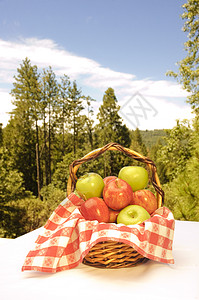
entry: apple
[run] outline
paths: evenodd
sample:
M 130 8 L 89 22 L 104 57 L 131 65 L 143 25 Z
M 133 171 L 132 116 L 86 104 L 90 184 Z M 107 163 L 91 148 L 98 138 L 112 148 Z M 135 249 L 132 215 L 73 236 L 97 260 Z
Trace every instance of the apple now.
M 121 223 L 125 225 L 131 225 L 140 224 L 146 220 L 150 218 L 150 214 L 142 207 L 138 205 L 128 205 L 128 206 L 121 210 L 119 214 L 118 213 L 117 222 L 118 224 Z
M 80 197 L 86 200 L 92 197 L 101 197 L 103 192 L 104 184 L 103 178 L 98 174 L 96 173 L 94 173 L 90 172 L 92 173 L 87 173 L 82 176 L 77 180 L 76 185 L 76 190 Z
M 151 191 L 144 189 L 142 190 L 138 190 L 133 193 L 133 197 L 131 203 L 129 204 L 135 205 L 139 205 L 146 209 L 150 215 L 158 208 L 157 205 L 157 200 L 155 196 Z
M 118 178 L 115 176 L 108 176 L 103 179 L 105 185 L 109 183 L 107 182 L 110 182 L 112 180 Z
M 147 186 L 148 182 L 148 173 L 146 169 L 142 167 L 138 166 L 125 166 L 119 171 L 118 178 L 124 180 L 132 187 L 133 191 L 144 189 Z
M 109 223 L 116 223 L 117 217 L 120 211 L 121 210 L 112 210 L 110 207 L 109 210 L 109 215 L 110 215 L 109 219 Z
M 88 220 L 96 220 L 99 222 L 103 222 L 108 223 L 109 221 L 110 216 L 108 207 L 102 198 L 97 197 L 93 197 L 88 199 L 80 205 L 80 212 L 85 219 Z
M 131 201 L 133 196 L 133 192 L 131 186 L 125 181 L 121 179 L 117 178 L 112 180 L 107 184 L 106 184 L 103 190 L 103 198 L 108 207 L 114 210 L 120 210 L 130 204 Z

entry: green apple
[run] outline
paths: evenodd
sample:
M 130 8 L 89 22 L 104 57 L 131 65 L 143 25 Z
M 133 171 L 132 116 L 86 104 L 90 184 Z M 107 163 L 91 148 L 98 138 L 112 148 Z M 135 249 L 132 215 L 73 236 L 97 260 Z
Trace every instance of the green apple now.
M 146 169 L 142 167 L 138 166 L 125 166 L 119 171 L 118 178 L 119 178 L 127 182 L 131 187 L 134 192 L 138 190 L 144 189 L 147 186 L 149 178 L 148 177 L 148 173 Z
M 149 213 L 142 207 L 138 205 L 129 205 L 127 206 L 119 212 L 117 219 L 117 224 L 121 223 L 125 225 L 132 225 L 139 224 L 143 222 L 151 217 Z
M 103 178 L 98 174 L 96 173 L 94 173 L 90 172 L 92 173 L 87 173 L 82 176 L 77 180 L 76 185 L 76 190 L 80 197 L 86 200 L 93 197 L 101 197 L 103 192 L 104 184 Z

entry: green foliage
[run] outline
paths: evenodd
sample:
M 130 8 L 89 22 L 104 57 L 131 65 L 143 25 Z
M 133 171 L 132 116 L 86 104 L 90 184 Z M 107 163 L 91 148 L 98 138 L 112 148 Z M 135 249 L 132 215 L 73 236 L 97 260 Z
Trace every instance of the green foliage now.
M 15 168 L 14 170 L 14 165 L 12 160 L 9 156 L 9 155 L 8 151 L 3 149 L 4 148 L 0 148 L 0 205 L 3 206 L 1 205 L 8 202 L 11 200 L 15 199 L 19 199 L 27 194 L 25 190 L 24 183 L 22 175 L 22 173 L 19 173 Z
M 46 211 L 47 219 L 50 215 L 59 204 L 66 198 L 66 192 L 58 188 L 51 183 L 47 186 L 42 188 L 41 193 L 41 194 L 43 198 L 43 202 L 45 203 L 46 207 Z
M 139 153 L 143 155 L 143 156 L 147 156 L 148 153 L 147 150 L 145 143 L 143 141 L 141 133 L 139 129 L 137 127 L 136 130 L 132 132 L 132 136 L 130 148 Z
M 53 175 L 52 182 L 52 183 L 55 187 L 60 189 L 66 192 L 67 187 L 67 183 L 69 175 L 69 166 L 75 159 L 74 153 L 73 152 L 69 152 L 71 153 L 68 153 L 64 156 L 62 161 L 57 164 L 57 167 Z
M 166 195 L 165 200 L 165 204 L 173 213 L 175 218 L 179 220 L 195 221 L 199 221 L 199 187 L 197 178 L 199 178 L 199 150 L 197 155 L 192 157 L 191 159 L 187 161 L 186 167 L 184 171 L 177 176 L 173 181 L 164 186 L 165 194 Z
M 47 218 L 45 206 L 45 203 L 38 199 L 33 196 L 27 198 L 16 200 L 11 201 L 6 204 L 4 208 L 6 209 L 6 215 L 4 215 L 0 233 L 5 237 L 14 238 L 33 230 L 45 224 L 44 223 Z
M 35 152 L 36 142 L 38 138 L 35 134 L 35 126 L 37 125 L 38 117 L 38 104 L 41 100 L 39 76 L 37 72 L 37 66 L 32 66 L 29 59 L 26 58 L 17 70 L 17 74 L 18 75 L 14 76 L 15 82 L 13 83 L 14 87 L 11 92 L 14 100 L 13 101 L 15 108 L 12 113 L 12 118 L 9 123 L 9 126 L 7 126 L 5 135 L 6 139 L 5 143 L 15 161 L 15 168 L 24 175 L 24 180 L 26 189 L 31 191 L 35 194 L 37 186 L 35 185 L 36 179 L 36 171 Z
M 164 138 L 166 135 L 166 133 L 164 129 L 156 129 L 152 130 L 140 130 L 140 132 L 142 139 L 143 140 L 145 145 L 148 150 L 152 150 L 150 149 L 155 145 L 159 143 L 164 143 Z
M 44 225 L 56 207 L 63 201 L 66 196 L 65 192 L 58 189 L 51 184 L 51 185 L 42 189 L 41 193 L 43 197 L 43 200 L 41 200 L 32 195 L 30 195 L 27 197 L 20 199 L 12 198 L 14 199 L 9 201 L 3 206 L 1 206 L 0 212 L 1 216 L 0 237 L 14 238 L 29 232 L 38 228 Z
M 168 183 L 164 186 L 166 193 L 166 204 L 173 212 L 176 219 L 196 221 L 199 221 L 199 216 L 198 179 L 199 175 L 198 170 L 199 147 L 198 142 L 199 132 L 198 128 L 199 102 L 198 76 L 199 58 L 198 46 L 199 42 L 199 24 L 198 20 L 199 10 L 199 0 L 188 0 L 183 6 L 184 12 L 181 17 L 184 21 L 184 25 L 183 29 L 187 36 L 187 40 L 184 45 L 184 48 L 186 52 L 186 57 L 178 62 L 178 72 L 176 73 L 171 71 L 166 74 L 172 76 L 178 80 L 189 93 L 187 100 L 187 102 L 191 104 L 193 111 L 196 115 L 193 124 L 193 129 L 187 128 L 180 126 L 175 127 L 167 139 L 167 145 L 160 150 L 160 161 L 162 158 L 163 172 Z
M 36 193 L 36 172 L 35 149 L 35 138 L 34 131 L 31 126 L 31 122 L 27 120 L 23 119 L 23 116 L 19 116 L 17 111 L 15 116 L 11 118 L 8 124 L 4 130 L 3 136 L 5 149 L 6 149 L 9 157 L 11 157 L 12 161 L 13 168 L 19 172 L 23 176 L 24 184 L 26 189 Z
M 186 163 L 188 159 L 192 156 L 193 144 L 193 140 L 192 138 L 193 132 L 189 123 L 187 120 L 186 120 L 181 123 L 177 120 L 177 125 L 172 129 L 166 131 L 167 135 L 165 139 L 165 145 L 159 148 L 157 155 L 157 163 L 160 167 L 162 173 L 162 179 L 165 179 L 163 183 L 167 182 L 172 180 L 185 169 Z
M 99 141 L 98 146 L 103 146 L 110 142 L 117 142 L 124 146 L 129 147 L 131 142 L 129 129 L 124 125 L 122 124 L 122 120 L 118 113 L 120 108 L 117 103 L 117 99 L 114 91 L 112 88 L 108 88 L 105 92 L 103 98 L 103 102 L 99 109 L 99 112 L 97 116 L 99 123 L 96 127 L 96 136 Z M 104 172 L 103 176 L 105 177 L 109 175 L 114 175 L 118 174 L 121 164 L 125 165 L 128 159 L 119 153 L 116 154 L 111 151 L 105 154 L 101 159 L 103 159 L 103 168 Z
M 199 0 L 189 0 L 183 5 L 184 13 L 182 14 L 182 18 L 185 22 L 184 23 L 183 30 L 187 35 L 187 40 L 184 45 L 184 48 L 187 54 L 185 58 L 178 62 L 178 72 L 176 73 L 171 71 L 167 73 L 168 75 L 176 78 L 190 94 L 188 97 L 188 101 L 193 109 L 198 115 L 199 111 L 199 90 L 198 79 L 199 57 L 199 50 L 198 46 L 199 42 L 199 24 L 198 20 L 199 10 Z
M 114 91 L 112 88 L 108 88 L 105 92 L 104 96 L 103 97 L 103 104 L 100 106 L 98 116 L 97 114 L 97 118 L 99 121 L 99 125 L 98 125 L 100 136 L 100 144 L 103 145 L 107 144 L 109 142 L 114 142 L 117 134 L 116 128 L 120 125 L 121 125 L 121 121 L 119 116 L 118 113 L 120 108 L 117 103 L 117 99 L 115 95 Z
M 82 98 L 81 90 L 79 89 L 78 88 L 76 82 L 73 82 L 73 83 L 69 88 L 68 102 L 69 116 L 69 127 L 72 131 L 73 137 L 73 151 L 75 156 L 77 149 L 79 145 L 79 135 L 83 126 L 82 117 L 80 113 L 84 108 L 82 104 L 83 99 Z

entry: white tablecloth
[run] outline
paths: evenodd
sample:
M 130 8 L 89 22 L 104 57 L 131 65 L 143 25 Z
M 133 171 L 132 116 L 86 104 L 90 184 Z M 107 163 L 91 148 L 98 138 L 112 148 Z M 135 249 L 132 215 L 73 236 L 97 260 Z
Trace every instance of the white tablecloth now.
M 151 261 L 135 267 L 114 270 L 108 269 L 99 269 L 87 266 L 82 264 L 73 269 L 53 274 L 50 274 L 30 271 L 20 272 L 26 255 L 33 245 L 41 229 L 39 229 L 13 240 L 8 240 L 4 239 L 0 240 L 0 300 L 6 300 L 17 299 L 24 300 L 41 299 L 45 300 L 50 299 L 72 299 L 101 300 L 105 299 L 122 300 L 128 299 L 137 300 L 155 300 L 168 299 L 185 300 L 199 299 L 199 222 L 192 222 L 176 221 L 173 251 L 175 262 L 174 266 Z

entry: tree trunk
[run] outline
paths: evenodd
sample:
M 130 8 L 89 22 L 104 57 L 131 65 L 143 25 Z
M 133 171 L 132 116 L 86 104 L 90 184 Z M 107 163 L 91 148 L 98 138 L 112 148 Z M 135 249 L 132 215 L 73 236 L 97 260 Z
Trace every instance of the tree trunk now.
M 45 166 L 45 185 L 47 186 L 49 182 L 48 181 L 48 162 L 47 147 L 46 141 L 47 139 L 46 129 L 45 114 L 44 117 L 44 154 L 45 158 L 44 156 Z
M 37 142 L 36 145 L 36 157 L 37 173 L 37 185 L 38 193 L 38 197 L 41 201 L 41 196 L 40 192 L 41 188 L 40 181 L 40 165 L 39 150 L 39 146 Z
M 50 124 L 51 120 L 51 114 L 50 103 L 49 105 L 49 125 L 48 123 L 49 127 L 48 125 L 49 129 L 49 142 L 48 157 L 48 173 L 49 183 L 51 183 L 51 122 Z

